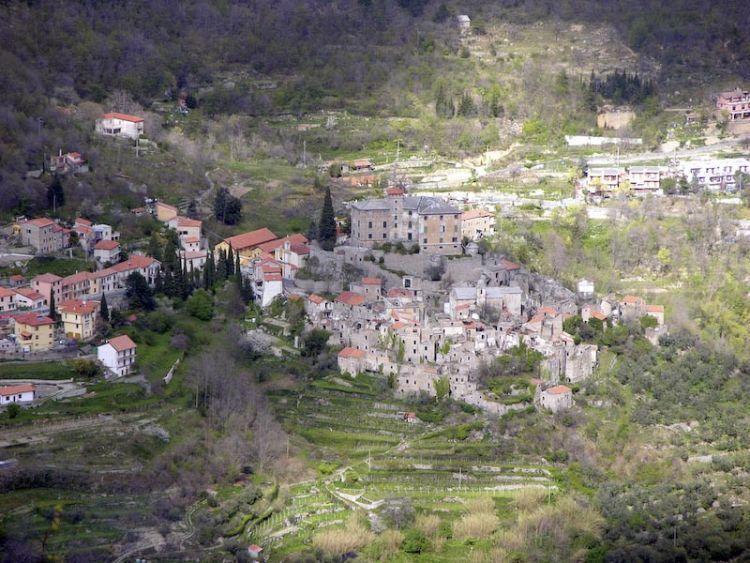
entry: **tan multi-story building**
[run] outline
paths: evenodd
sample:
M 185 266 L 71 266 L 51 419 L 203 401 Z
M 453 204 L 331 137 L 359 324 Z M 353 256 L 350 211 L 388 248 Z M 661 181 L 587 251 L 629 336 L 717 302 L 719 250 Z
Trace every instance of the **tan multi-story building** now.
M 735 90 L 719 93 L 716 102 L 716 107 L 719 112 L 726 111 L 729 117 L 730 121 L 734 121 L 746 119 L 750 119 L 750 91 L 737 88 Z
M 100 303 L 96 301 L 74 300 L 62 302 L 58 309 L 61 315 L 63 326 L 63 330 L 66 337 L 78 340 L 88 340 L 94 337 L 96 326 L 96 317 L 99 310 Z
M 55 323 L 53 319 L 36 313 L 27 313 L 29 314 L 20 315 L 15 318 L 14 332 L 18 344 L 32 352 L 45 351 L 52 349 L 54 342 L 54 333 Z
M 462 237 L 466 237 L 470 240 L 477 240 L 495 233 L 496 218 L 494 213 L 483 209 L 474 209 L 463 212 L 462 216 Z
M 20 225 L 21 229 L 21 236 L 22 244 L 32 246 L 40 253 L 51 253 L 61 250 L 67 246 L 68 235 L 66 230 L 48 218 L 39 218 L 24 222 Z
M 406 196 L 404 189 L 395 187 L 386 189 L 386 198 L 364 200 L 351 204 L 351 239 L 354 244 L 369 247 L 387 242 L 394 243 L 419 244 L 420 252 L 449 255 L 462 253 L 461 211 L 439 198 Z

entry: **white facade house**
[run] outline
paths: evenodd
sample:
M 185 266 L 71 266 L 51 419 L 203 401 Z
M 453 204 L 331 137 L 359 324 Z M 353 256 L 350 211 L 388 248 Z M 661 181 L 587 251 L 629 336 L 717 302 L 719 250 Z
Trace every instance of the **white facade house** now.
M 97 358 L 108 370 L 114 373 L 119 377 L 126 375 L 131 372 L 136 359 L 136 344 L 126 335 L 122 335 L 111 339 L 97 348 Z
M 712 191 L 718 191 L 726 189 L 734 189 L 736 186 L 736 181 L 735 174 L 739 173 L 746 174 L 750 174 L 750 160 L 746 158 L 728 158 L 726 159 L 718 159 L 696 160 L 686 161 L 681 164 L 681 173 L 688 182 L 696 181 L 699 185 Z
M 95 129 L 97 133 L 124 138 L 137 139 L 144 134 L 144 119 L 140 117 L 117 112 L 105 113 L 97 119 Z
M 0 405 L 6 405 L 12 403 L 21 403 L 34 401 L 36 397 L 36 392 L 34 386 L 30 384 L 24 384 L 26 385 L 21 385 L 2 387 L 0 389 Z
M 112 240 L 100 240 L 94 247 L 94 259 L 100 264 L 107 264 L 105 263 L 113 264 L 118 262 L 120 257 L 120 247 L 119 242 Z

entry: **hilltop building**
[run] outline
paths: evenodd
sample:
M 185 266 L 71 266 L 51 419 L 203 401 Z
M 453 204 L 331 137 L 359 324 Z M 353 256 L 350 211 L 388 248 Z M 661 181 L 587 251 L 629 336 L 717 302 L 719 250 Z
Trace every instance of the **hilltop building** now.
M 95 129 L 97 133 L 112 136 L 131 139 L 135 140 L 144 134 L 144 119 L 137 116 L 115 112 L 102 114 L 96 121 Z
M 462 253 L 461 211 L 443 200 L 438 198 L 422 196 L 416 197 L 408 196 L 402 187 L 386 188 L 386 197 L 355 202 L 351 204 L 351 241 L 353 245 L 371 247 L 376 244 L 401 242 L 408 245 L 419 244 L 420 252 L 435 254 L 455 255 Z

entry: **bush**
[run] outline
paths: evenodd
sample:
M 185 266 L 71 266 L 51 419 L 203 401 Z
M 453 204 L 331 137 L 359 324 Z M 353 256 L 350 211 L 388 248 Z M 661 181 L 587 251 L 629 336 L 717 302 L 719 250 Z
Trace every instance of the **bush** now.
M 74 359 L 69 362 L 71 367 L 79 376 L 87 378 L 93 378 L 101 374 L 101 368 L 97 363 L 91 360 L 81 359 Z
M 9 404 L 6 410 L 9 419 L 13 419 L 17 417 L 21 410 L 21 407 L 16 403 L 12 403 L 10 404 Z
M 341 555 L 350 552 L 355 552 L 372 543 L 375 535 L 359 523 L 357 514 L 353 514 L 346 524 L 345 528 L 331 529 L 321 531 L 314 535 L 312 541 L 314 548 L 322 551 L 328 555 Z
M 424 533 L 416 528 L 412 528 L 407 531 L 405 535 L 402 547 L 403 551 L 407 553 L 417 554 L 427 550 L 429 547 L 429 543 Z
M 209 293 L 203 289 L 199 289 L 193 293 L 193 295 L 186 301 L 186 311 L 192 316 L 200 320 L 207 321 L 211 319 L 213 315 L 213 305 L 211 297 Z

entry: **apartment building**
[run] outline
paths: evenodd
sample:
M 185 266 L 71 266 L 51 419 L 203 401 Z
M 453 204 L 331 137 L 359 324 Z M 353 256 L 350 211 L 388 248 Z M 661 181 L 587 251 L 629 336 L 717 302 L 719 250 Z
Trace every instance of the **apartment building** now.
M 355 202 L 351 204 L 351 241 L 356 245 L 369 247 L 388 242 L 392 243 L 419 244 L 420 252 L 451 255 L 462 253 L 461 211 L 439 198 L 422 196 L 416 197 L 408 196 L 402 188 L 394 187 L 386 189 L 386 197 Z
M 35 313 L 29 313 L 15 317 L 14 333 L 18 344 L 32 352 L 46 351 L 52 349 L 54 345 L 54 332 L 55 324 L 54 320 L 46 316 Z
M 99 301 L 73 300 L 62 302 L 58 308 L 61 318 L 63 327 L 63 331 L 66 337 L 85 341 L 94 337 L 96 328 L 96 320 L 100 305 Z
M 628 179 L 631 188 L 636 194 L 655 193 L 660 189 L 660 184 L 662 176 L 662 169 L 657 166 L 631 166 L 628 171 Z
M 45 254 L 56 252 L 61 250 L 67 246 L 68 240 L 68 231 L 48 218 L 38 218 L 32 220 L 26 221 L 20 224 L 22 244 L 34 247 L 38 253 Z
M 126 375 L 132 371 L 136 360 L 136 352 L 137 346 L 128 335 L 122 335 L 111 339 L 97 348 L 97 358 L 106 368 L 120 377 Z
M 750 159 L 744 158 L 728 158 L 726 159 L 712 159 L 684 161 L 681 166 L 681 173 L 689 182 L 696 181 L 698 185 L 711 191 L 732 190 L 736 188 L 736 180 L 735 176 L 737 173 L 750 174 Z

